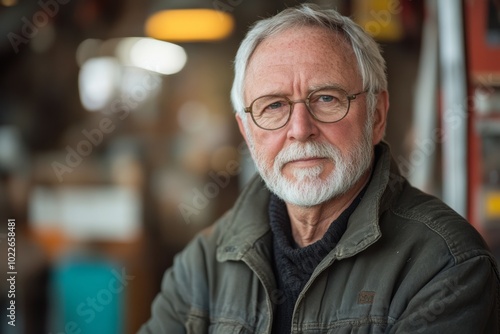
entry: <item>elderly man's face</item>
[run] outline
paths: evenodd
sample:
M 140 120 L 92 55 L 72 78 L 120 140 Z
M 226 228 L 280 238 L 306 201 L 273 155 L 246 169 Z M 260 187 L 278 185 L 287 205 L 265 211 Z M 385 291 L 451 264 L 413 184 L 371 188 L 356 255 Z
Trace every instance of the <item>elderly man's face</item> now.
M 373 127 L 366 109 L 366 94 L 361 94 L 351 102 L 349 112 L 345 118 L 335 123 L 322 123 L 315 120 L 308 111 L 304 103 L 295 104 L 290 120 L 283 128 L 271 131 L 261 129 L 254 124 L 250 116 L 243 120 L 237 117 L 240 128 L 248 143 L 259 171 L 270 188 L 287 202 L 302 206 L 317 205 L 350 189 L 370 166 L 373 150 L 373 145 L 381 140 L 382 133 Z M 362 79 L 359 73 L 357 62 L 351 47 L 339 36 L 322 28 L 314 27 L 304 27 L 288 30 L 264 40 L 256 49 L 249 62 L 246 73 L 244 97 L 246 106 L 259 97 L 271 94 L 285 95 L 292 100 L 305 99 L 310 92 L 319 87 L 334 85 L 342 87 L 347 93 L 352 94 L 363 91 Z

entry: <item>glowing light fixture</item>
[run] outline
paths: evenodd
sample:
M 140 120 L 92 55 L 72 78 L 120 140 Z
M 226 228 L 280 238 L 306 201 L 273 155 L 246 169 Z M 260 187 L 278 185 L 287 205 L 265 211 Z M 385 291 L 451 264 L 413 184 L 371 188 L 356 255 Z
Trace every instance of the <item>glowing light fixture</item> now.
M 170 43 L 149 38 L 144 38 L 133 37 L 120 40 L 116 48 L 116 54 L 123 64 L 133 66 L 144 69 L 167 75 L 173 74 L 179 72 L 184 66 L 187 60 L 187 55 L 183 48 L 175 44 Z
M 0 3 L 2 5 L 6 7 L 9 7 L 17 5 L 18 1 L 16 0 L 1 0 Z
M 115 92 L 115 88 L 120 81 L 120 66 L 116 59 L 111 57 L 101 57 L 87 60 L 81 67 L 79 75 L 79 91 L 82 104 L 88 111 L 96 111 L 104 109 L 109 102 L 110 104 Z
M 230 35 L 234 28 L 234 18 L 228 13 L 212 9 L 206 9 L 195 8 L 191 9 L 179 9 L 163 10 L 155 13 L 148 18 L 145 25 L 145 35 L 158 39 L 179 42 L 212 41 L 224 39 Z

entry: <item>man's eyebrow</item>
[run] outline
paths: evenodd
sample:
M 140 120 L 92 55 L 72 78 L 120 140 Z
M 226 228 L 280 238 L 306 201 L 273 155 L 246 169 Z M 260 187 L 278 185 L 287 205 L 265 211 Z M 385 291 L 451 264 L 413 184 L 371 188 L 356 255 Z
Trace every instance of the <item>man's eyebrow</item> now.
M 334 82 L 328 82 L 318 85 L 311 86 L 308 91 L 309 93 L 315 90 L 322 88 L 327 88 L 325 87 L 333 88 L 337 88 L 346 91 L 346 87 L 338 83 Z
M 328 82 L 317 85 L 313 85 L 308 88 L 307 92 L 308 94 L 315 90 L 328 87 L 331 88 L 337 88 L 346 91 L 346 87 L 336 82 Z M 288 97 L 293 94 L 286 93 L 282 90 L 278 89 L 274 89 L 265 93 L 258 94 L 252 101 L 261 97 L 270 96 L 283 96 Z
M 259 94 L 255 97 L 258 98 L 266 96 L 288 96 L 291 94 L 284 93 L 283 90 L 275 89 L 277 90 L 272 90 L 268 92 Z

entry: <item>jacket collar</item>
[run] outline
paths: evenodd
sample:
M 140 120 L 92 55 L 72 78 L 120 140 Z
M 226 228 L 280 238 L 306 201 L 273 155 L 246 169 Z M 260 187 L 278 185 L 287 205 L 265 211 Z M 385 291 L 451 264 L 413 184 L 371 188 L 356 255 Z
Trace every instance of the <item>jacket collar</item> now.
M 263 236 L 270 231 L 268 212 L 268 206 L 270 193 L 261 177 L 257 174 L 249 183 L 238 198 L 233 208 L 228 214 L 227 224 L 223 228 L 227 230 L 222 232 L 218 241 L 217 258 L 219 261 L 232 260 L 240 260 L 251 247 Z
M 347 229 L 334 250 L 334 254 L 337 259 L 350 257 L 362 251 L 374 243 L 381 237 L 381 233 L 379 225 L 379 218 L 382 212 L 386 210 L 390 202 L 390 200 L 394 195 L 391 190 L 395 190 L 395 185 L 391 179 L 391 175 L 399 175 L 397 168 L 391 157 L 389 146 L 383 142 L 375 147 L 375 153 L 378 157 L 368 186 L 363 198 L 354 212 L 350 216 Z M 388 188 L 388 184 L 393 184 L 393 188 Z
M 397 196 L 403 180 L 394 161 L 392 160 L 389 147 L 386 143 L 382 142 L 375 147 L 378 158 L 366 192 L 358 206 L 349 219 L 347 229 L 334 250 L 328 257 L 340 259 L 352 256 L 364 250 L 378 240 L 381 236 L 379 225 L 379 215 L 388 208 L 391 198 Z M 225 229 L 218 241 L 217 260 L 221 261 L 230 260 L 239 260 L 253 247 L 255 243 L 270 231 L 268 208 L 270 193 L 261 177 L 257 175 L 250 182 L 239 197 L 229 215 L 226 226 L 221 227 Z

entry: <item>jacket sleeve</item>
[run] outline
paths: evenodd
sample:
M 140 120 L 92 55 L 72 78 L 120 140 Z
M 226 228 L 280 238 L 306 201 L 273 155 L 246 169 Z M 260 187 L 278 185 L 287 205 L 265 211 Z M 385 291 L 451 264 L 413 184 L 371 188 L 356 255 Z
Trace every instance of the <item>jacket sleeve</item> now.
M 499 333 L 500 327 L 499 322 L 500 302 L 499 279 L 497 269 L 493 259 L 487 255 L 478 255 L 442 271 L 427 283 L 423 287 L 415 296 L 408 301 L 408 306 L 399 319 L 385 333 L 397 334 L 408 333 L 468 333 L 483 334 Z
M 152 305 L 151 314 L 151 318 L 142 326 L 138 332 L 140 334 L 159 334 L 206 333 L 208 330 L 207 313 L 204 304 L 206 303 L 207 287 L 205 257 L 205 250 L 198 236 L 180 253 L 175 257 L 173 266 L 167 270 L 162 281 L 161 290 L 155 298 Z

